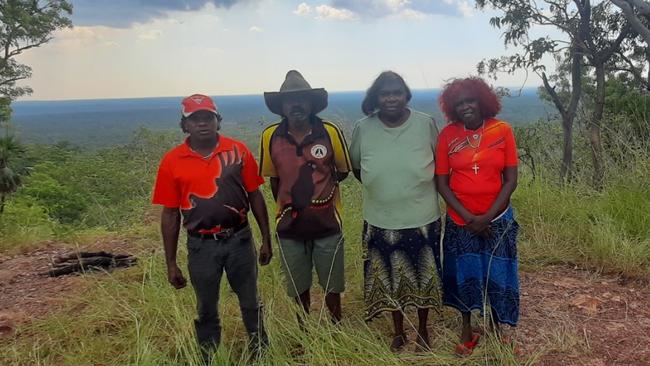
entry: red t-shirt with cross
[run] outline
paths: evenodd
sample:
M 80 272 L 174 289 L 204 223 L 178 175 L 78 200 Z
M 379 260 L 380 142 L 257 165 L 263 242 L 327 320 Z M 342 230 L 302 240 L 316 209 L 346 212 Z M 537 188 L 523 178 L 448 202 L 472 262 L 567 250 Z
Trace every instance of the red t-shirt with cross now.
M 476 130 L 466 130 L 463 123 L 459 122 L 451 123 L 444 127 L 439 136 L 436 152 L 435 175 L 449 175 L 449 187 L 463 206 L 474 215 L 480 215 L 486 213 L 494 202 L 503 185 L 502 174 L 505 167 L 515 167 L 518 163 L 517 151 L 512 127 L 507 123 L 494 118 L 486 119 L 483 126 Z M 451 207 L 447 206 L 447 212 L 456 224 L 465 226 L 466 222 Z
M 169 208 L 179 208 L 183 215 L 183 225 L 189 231 L 204 233 L 215 233 L 241 224 L 246 221 L 249 208 L 248 193 L 256 190 L 265 181 L 258 173 L 258 166 L 252 154 L 244 143 L 219 134 L 218 144 L 209 156 L 205 157 L 190 149 L 188 140 L 166 153 L 160 164 L 153 193 L 153 203 L 162 205 Z

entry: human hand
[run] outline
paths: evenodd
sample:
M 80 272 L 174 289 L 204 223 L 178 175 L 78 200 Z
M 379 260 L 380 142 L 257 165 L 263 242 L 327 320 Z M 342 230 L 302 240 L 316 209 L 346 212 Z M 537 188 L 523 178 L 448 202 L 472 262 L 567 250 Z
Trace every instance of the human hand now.
M 475 235 L 479 234 L 484 235 L 483 232 L 486 232 L 487 235 L 489 235 L 490 222 L 489 218 L 485 215 L 472 215 L 467 221 L 465 228 L 471 233 Z
M 168 282 L 176 289 L 180 289 L 185 287 L 187 282 L 182 273 L 179 267 L 174 263 L 169 265 L 167 271 L 168 278 Z
M 273 255 L 272 254 L 272 248 L 270 244 L 271 243 L 265 243 L 261 245 L 259 255 L 259 261 L 260 265 L 264 266 L 269 264 Z
M 484 230 L 478 233 L 478 235 L 486 239 L 492 236 L 491 226 L 488 225 Z

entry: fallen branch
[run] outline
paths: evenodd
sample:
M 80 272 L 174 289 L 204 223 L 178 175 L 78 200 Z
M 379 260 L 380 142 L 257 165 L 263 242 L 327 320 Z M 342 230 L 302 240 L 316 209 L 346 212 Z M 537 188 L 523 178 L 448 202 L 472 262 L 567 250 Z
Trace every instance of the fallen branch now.
M 114 254 L 102 251 L 100 252 L 76 252 L 64 255 L 54 258 L 52 265 L 53 268 L 46 272 L 40 273 L 40 275 L 54 277 L 75 273 L 83 273 L 87 271 L 100 270 L 111 270 L 115 268 L 134 266 L 137 262 L 137 258 L 131 255 L 125 254 Z

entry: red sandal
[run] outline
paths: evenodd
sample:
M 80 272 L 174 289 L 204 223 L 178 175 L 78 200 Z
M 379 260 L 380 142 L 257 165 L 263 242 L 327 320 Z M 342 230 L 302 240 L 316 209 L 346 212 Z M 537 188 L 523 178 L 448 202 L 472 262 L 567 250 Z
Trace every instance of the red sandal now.
M 468 356 L 472 354 L 473 350 L 477 345 L 480 338 L 480 334 L 476 333 L 472 333 L 472 339 L 469 341 L 457 344 L 455 348 L 455 351 L 457 355 L 462 356 Z

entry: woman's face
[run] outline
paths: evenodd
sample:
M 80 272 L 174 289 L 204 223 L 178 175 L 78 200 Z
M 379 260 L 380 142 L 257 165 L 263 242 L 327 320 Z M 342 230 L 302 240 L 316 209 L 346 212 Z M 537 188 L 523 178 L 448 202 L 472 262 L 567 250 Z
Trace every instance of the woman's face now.
M 403 113 L 407 104 L 407 94 L 406 90 L 401 82 L 393 79 L 384 83 L 378 92 L 378 104 L 380 112 L 385 115 L 392 116 L 401 116 Z
M 466 92 L 461 92 L 458 97 L 455 103 L 454 108 L 457 115 L 464 124 L 466 125 L 470 124 L 471 125 L 475 124 L 482 120 L 480 105 L 478 99 Z

